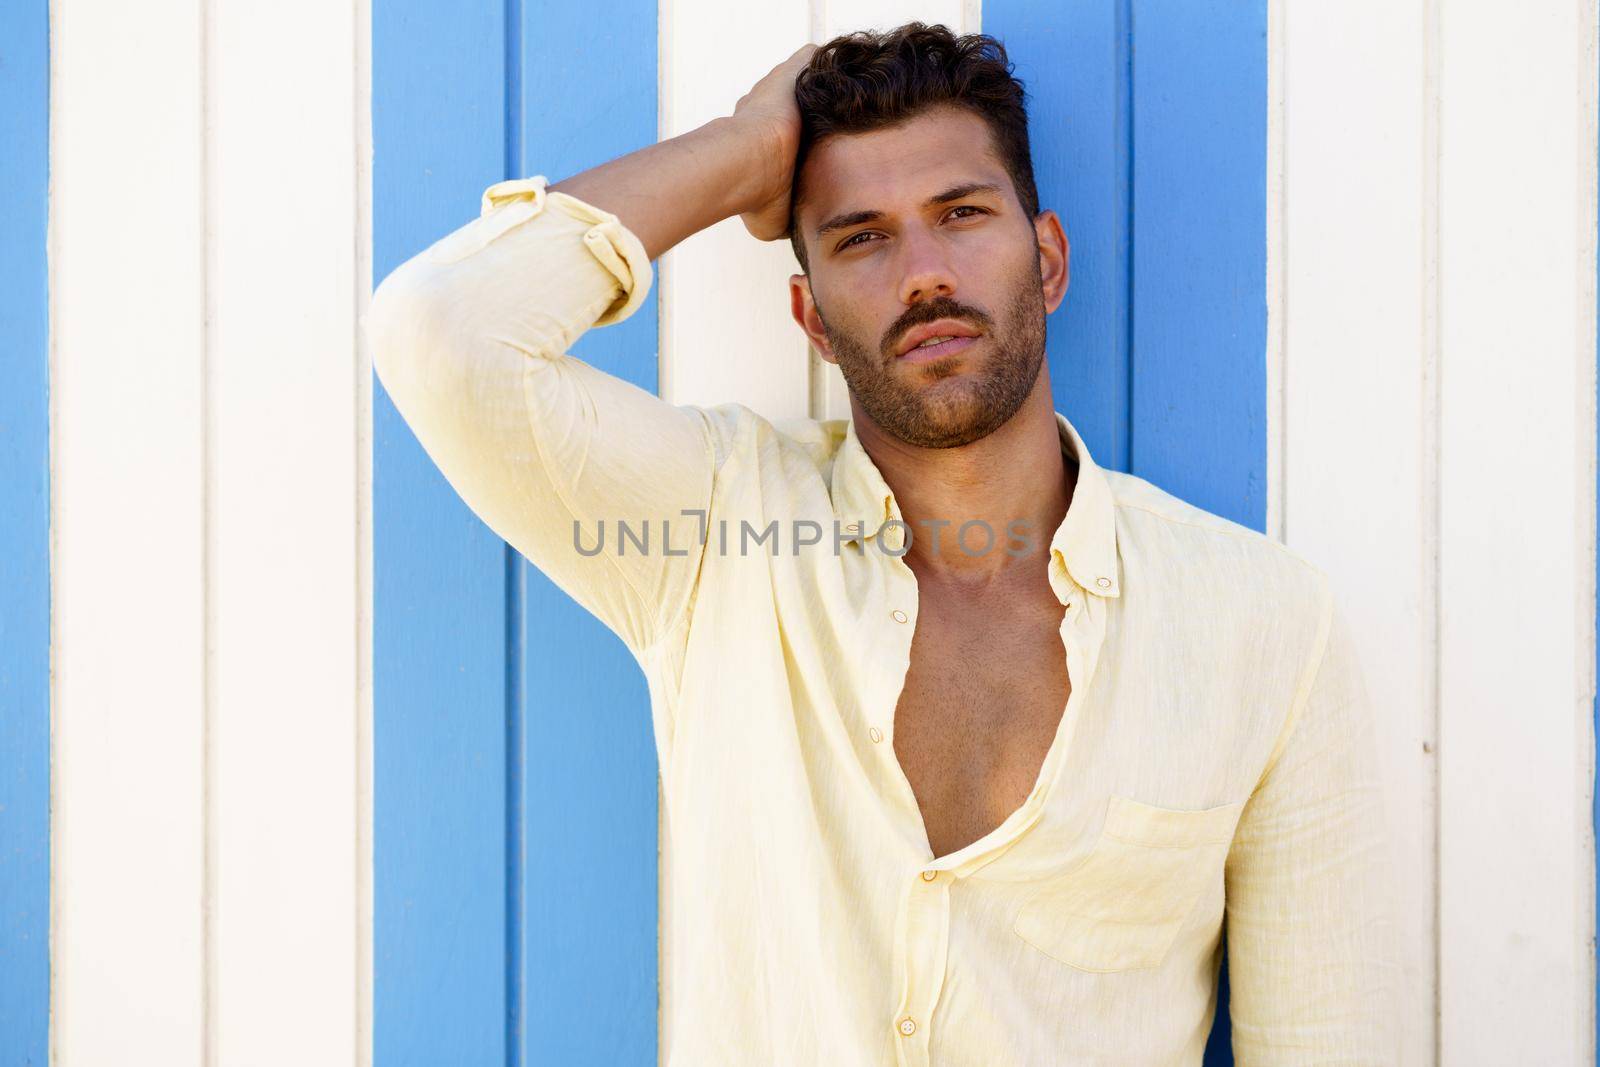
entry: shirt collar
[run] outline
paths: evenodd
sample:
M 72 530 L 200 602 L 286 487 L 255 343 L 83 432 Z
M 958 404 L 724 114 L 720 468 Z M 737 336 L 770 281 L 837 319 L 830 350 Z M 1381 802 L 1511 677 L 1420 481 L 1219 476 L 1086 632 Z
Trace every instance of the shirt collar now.
M 1064 454 L 1078 460 L 1077 480 L 1067 514 L 1051 538 L 1052 564 L 1064 567 L 1076 583 L 1090 593 L 1103 597 L 1119 597 L 1121 588 L 1113 496 L 1103 470 L 1095 462 L 1077 430 L 1063 414 L 1055 412 Z M 835 512 L 847 537 L 858 532 L 852 525 L 859 522 L 862 541 L 875 537 L 889 521 L 905 523 L 892 491 L 858 439 L 854 419 L 850 419 L 834 461 L 831 493 Z

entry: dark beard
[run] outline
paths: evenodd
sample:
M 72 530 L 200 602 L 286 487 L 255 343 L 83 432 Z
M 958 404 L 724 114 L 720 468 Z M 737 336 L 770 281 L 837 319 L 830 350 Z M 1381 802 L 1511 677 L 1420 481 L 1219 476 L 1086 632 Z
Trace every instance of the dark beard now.
M 879 348 L 871 348 L 850 335 L 823 325 L 850 391 L 873 422 L 898 440 L 922 448 L 950 448 L 967 444 L 991 434 L 1015 414 L 1035 385 L 1045 352 L 1045 314 L 1038 258 L 1031 257 L 1032 267 L 1014 287 L 998 331 L 989 315 L 944 296 L 911 306 L 885 333 L 889 341 Z M 922 381 L 908 382 L 887 370 L 896 358 L 889 345 L 911 327 L 946 317 L 973 323 L 985 333 L 978 343 L 990 346 L 991 356 L 980 372 L 966 374 L 959 388 L 932 388 L 934 384 L 957 373 L 963 352 L 917 367 Z

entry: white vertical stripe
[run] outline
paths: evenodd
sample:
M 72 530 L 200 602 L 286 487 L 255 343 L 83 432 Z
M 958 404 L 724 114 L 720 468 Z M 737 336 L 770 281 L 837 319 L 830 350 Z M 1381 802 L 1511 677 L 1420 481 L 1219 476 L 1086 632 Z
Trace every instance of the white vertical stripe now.
M 806 338 L 789 314 L 788 277 L 800 270 L 787 241 L 759 242 L 750 236 L 739 219 L 730 218 L 686 240 L 660 259 L 661 394 L 674 403 L 713 404 L 738 401 L 769 417 L 804 416 L 807 412 Z M 740 96 L 807 39 L 808 11 L 805 5 L 758 6 L 727 1 L 674 3 L 664 0 L 659 9 L 661 138 L 671 138 L 733 111 Z
M 1417 0 L 1404 6 L 1363 4 L 1334 11 L 1289 6 L 1285 21 L 1285 342 L 1281 439 L 1286 540 L 1332 572 L 1362 636 L 1364 662 L 1381 714 L 1391 817 L 1400 836 L 1411 969 L 1407 1062 L 1594 1062 L 1592 749 L 1594 538 L 1595 13 L 1588 1 L 1526 17 Z
M 1408 1032 L 1403 1063 L 1431 1062 L 1433 1056 L 1435 840 L 1433 798 L 1431 527 L 1432 472 L 1424 460 L 1423 428 L 1431 410 L 1424 372 L 1425 199 L 1423 166 L 1425 22 L 1422 0 L 1397 3 L 1363 0 L 1339 6 L 1286 5 L 1280 25 L 1284 103 L 1283 281 L 1282 425 L 1271 435 L 1280 444 L 1283 496 L 1276 508 L 1287 544 L 1328 570 L 1358 636 L 1366 682 L 1376 702 L 1389 811 L 1402 875 Z
M 357 1063 L 367 1060 L 368 834 L 365 709 L 370 698 L 367 601 L 368 365 L 358 346 L 357 316 L 369 282 L 366 0 L 333 6 L 302 3 L 257 11 L 203 2 L 181 17 L 97 2 L 52 10 L 52 340 L 54 687 L 52 1030 L 56 1064 Z
M 1593 861 L 1588 832 L 1593 601 L 1595 141 L 1594 6 L 1584 1 L 1512 8 L 1450 4 L 1441 18 L 1439 213 L 1441 389 L 1441 1058 L 1450 1063 L 1593 1063 L 1593 989 L 1589 982 Z
M 202 763 L 204 631 L 202 162 L 201 25 L 197 6 L 57 2 L 51 9 L 52 535 L 53 764 L 52 775 L 52 1063 L 66 1067 L 121 1063 L 200 1064 L 202 1053 Z
M 1424 742 L 1424 752 L 1432 758 L 1431 778 L 1422 794 L 1412 797 L 1416 806 L 1426 808 L 1432 820 L 1430 907 L 1418 917 L 1430 921 L 1426 937 L 1433 950 L 1427 969 L 1432 998 L 1426 1016 L 1416 1020 L 1432 1063 L 1440 1063 L 1441 1003 L 1440 942 L 1440 839 L 1441 811 L 1439 742 L 1441 729 L 1440 586 L 1440 479 L 1441 475 L 1439 241 L 1439 131 L 1440 11 L 1444 0 L 1423 0 L 1423 37 L 1422 244 L 1423 283 L 1419 298 L 1422 304 L 1420 344 L 1422 369 L 1420 432 L 1417 444 L 1424 481 L 1420 502 L 1422 517 L 1422 606 L 1424 629 L 1423 701 L 1430 740 Z M 1390 803 L 1398 810 L 1403 796 Z
M 359 964 L 357 886 L 361 591 L 359 426 L 364 382 L 356 345 L 358 198 L 352 5 L 288 0 L 269 6 L 214 3 L 211 66 L 212 289 L 211 536 L 215 893 L 214 1048 L 221 1064 L 351 1063 L 355 1061 Z

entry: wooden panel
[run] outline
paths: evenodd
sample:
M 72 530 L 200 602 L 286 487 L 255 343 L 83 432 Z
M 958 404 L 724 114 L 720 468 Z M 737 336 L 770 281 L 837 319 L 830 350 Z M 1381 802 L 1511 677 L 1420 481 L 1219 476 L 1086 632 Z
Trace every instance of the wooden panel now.
M 1289 5 L 1286 12 L 1286 331 L 1282 430 L 1285 488 L 1283 507 L 1285 543 L 1328 571 L 1356 635 L 1368 687 L 1374 698 L 1391 828 L 1395 835 L 1407 966 L 1401 986 L 1408 1025 L 1401 1063 L 1434 1063 L 1435 773 L 1434 659 L 1436 652 L 1434 563 L 1438 556 L 1435 353 L 1429 345 L 1432 163 L 1422 150 L 1428 135 L 1427 32 L 1424 2 L 1364 2 L 1323 7 Z
M 1132 0 L 1132 32 L 1137 54 L 1130 65 L 1132 123 L 1131 470 L 1199 507 L 1260 530 L 1266 516 L 1266 326 L 1267 25 L 1265 1 Z
M 520 817 L 521 852 L 511 858 L 513 919 L 520 900 L 520 936 L 513 935 L 507 972 L 520 979 L 512 1062 L 531 1064 L 646 1064 L 657 1060 L 658 772 L 649 700 L 643 675 L 621 640 L 517 555 L 511 601 L 520 630 L 513 635 L 512 698 L 526 718 L 513 740 L 512 805 Z M 619 0 L 607 7 L 607 27 L 597 31 L 591 11 L 576 4 L 526 9 L 521 22 L 521 70 L 513 75 L 511 168 L 517 175 L 543 173 L 555 181 L 652 143 L 657 137 L 657 41 L 655 0 Z M 590 331 L 575 344 L 573 355 L 652 392 L 657 389 L 657 310 L 648 304 L 623 323 Z
M 357 357 L 357 234 L 355 22 L 350 4 L 290 0 L 268 6 L 217 4 L 208 12 L 208 384 L 207 527 L 212 927 L 210 1055 L 218 1062 L 355 1062 L 358 967 L 357 831 L 359 571 L 359 420 L 363 369 Z
M 1593 541 L 1595 141 L 1594 6 L 1582 3 L 1516 9 L 1455 4 L 1440 19 L 1439 147 L 1440 535 L 1440 1050 L 1442 1062 L 1592 1063 L 1592 849 L 1588 793 L 1591 784 Z
M 206 374 L 202 15 L 200 5 L 147 7 L 94 2 L 56 5 L 53 15 L 52 298 L 54 717 L 53 1063 L 67 1067 L 133 1062 L 197 1066 L 203 1058 L 204 735 L 206 699 Z
M 42 1065 L 47 1062 L 50 964 L 50 545 L 49 322 L 47 241 L 50 107 L 49 33 L 46 4 L 9 7 L 0 17 L 0 98 L 9 102 L 0 114 L 0 203 L 8 205 L 0 215 L 0 347 L 9 354 L 0 364 L 0 513 L 7 517 L 0 525 L 0 962 L 0 1063 Z
M 379 384 L 373 387 L 374 694 L 374 1062 L 383 1066 L 506 1062 L 508 1026 L 507 822 L 508 624 L 507 581 L 513 554 L 473 515 L 427 457 Z M 503 3 L 444 4 L 433 0 L 403 0 L 375 6 L 372 16 L 373 276 L 378 281 L 407 258 L 477 214 L 481 192 L 506 172 L 506 45 Z

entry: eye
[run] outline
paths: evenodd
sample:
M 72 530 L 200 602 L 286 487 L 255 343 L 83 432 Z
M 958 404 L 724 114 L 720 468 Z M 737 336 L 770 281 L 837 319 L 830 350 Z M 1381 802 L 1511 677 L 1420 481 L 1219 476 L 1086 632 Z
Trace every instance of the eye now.
M 991 214 L 989 210 L 973 205 L 960 205 L 947 212 L 947 218 L 951 217 L 965 219 Z M 843 241 L 837 248 L 841 251 L 865 243 L 861 239 L 875 236 L 874 231 L 862 231 Z M 972 212 L 976 215 L 955 215 L 961 211 Z

